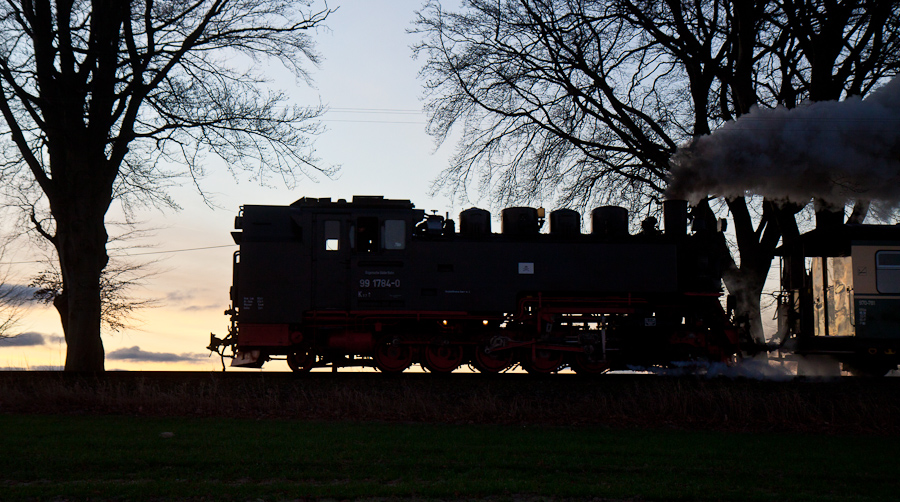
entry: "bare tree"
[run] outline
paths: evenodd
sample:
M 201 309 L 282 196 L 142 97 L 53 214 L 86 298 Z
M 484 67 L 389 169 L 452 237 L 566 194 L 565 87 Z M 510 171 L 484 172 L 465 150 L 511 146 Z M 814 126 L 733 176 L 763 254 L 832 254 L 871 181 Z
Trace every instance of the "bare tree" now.
M 159 305 L 157 300 L 134 297 L 130 292 L 134 287 L 141 286 L 152 272 L 147 272 L 146 264 L 140 263 L 119 262 L 111 259 L 101 274 L 100 286 L 101 304 L 101 328 L 108 331 L 117 332 L 133 326 L 134 317 L 137 311 Z M 33 299 L 44 304 L 52 305 L 60 312 L 64 312 L 67 307 L 63 290 L 62 274 L 56 266 L 57 262 L 52 262 L 49 267 L 32 277 L 29 287 L 35 288 Z
M 146 285 L 148 279 L 158 274 L 160 262 L 156 260 L 141 260 L 129 254 L 147 247 L 134 244 L 135 240 L 150 237 L 154 231 L 138 227 L 136 223 L 125 222 L 123 223 L 107 223 L 107 227 L 113 226 L 123 228 L 120 232 L 108 239 L 113 252 L 107 265 L 101 273 L 100 282 L 101 317 L 101 331 L 108 333 L 136 327 L 137 313 L 142 310 L 159 306 L 161 301 L 156 298 L 148 298 L 137 296 L 134 291 Z M 44 269 L 32 276 L 29 285 L 32 291 L 31 300 L 54 306 L 61 315 L 61 321 L 65 330 L 67 304 L 63 281 L 57 258 L 53 256 L 46 259 Z
M 756 107 L 793 106 L 814 96 L 812 83 L 833 70 L 842 77 L 824 86 L 838 91 L 827 100 L 866 92 L 886 76 L 897 73 L 897 2 L 852 1 L 832 2 L 701 0 L 542 0 L 466 1 L 461 12 L 445 12 L 437 0 L 428 3 L 419 14 L 415 30 L 425 36 L 415 53 L 425 57 L 422 73 L 426 80 L 426 108 L 429 114 L 429 132 L 442 142 L 454 127 L 463 127 L 457 155 L 437 186 L 461 195 L 476 180 L 482 193 L 503 204 L 554 196 L 562 206 L 614 201 L 640 211 L 665 195 L 672 153 L 679 147 Z M 752 200 L 742 197 L 726 201 L 735 221 L 738 255 L 725 279 L 730 291 L 737 294 L 740 311 L 750 319 L 756 340 L 762 339 L 759 299 L 776 247 L 785 231 L 797 233 L 795 216 L 802 207 L 758 197 Z M 816 35 L 827 32 L 829 57 L 817 55 Z
M 10 271 L 9 265 L 4 264 L 0 264 L 0 339 L 12 337 L 16 335 L 15 330 L 21 319 L 23 314 L 23 307 L 29 299 L 31 290 L 17 285 Z M 0 261 L 3 261 L 3 257 L 7 256 L 6 252 L 8 243 L 8 239 L 2 239 L 0 242 Z
M 739 26 L 762 23 L 762 29 L 753 30 L 755 37 L 737 36 L 732 62 L 721 77 L 730 91 L 723 109 L 730 110 L 725 119 L 737 118 L 749 112 L 754 106 L 795 108 L 802 100 L 811 101 L 837 100 L 868 94 L 876 85 L 900 70 L 899 2 L 856 0 L 837 2 L 799 1 L 754 2 L 762 7 L 753 11 L 753 2 L 734 2 L 733 13 Z M 728 198 L 727 204 L 733 219 L 740 258 L 739 263 L 733 260 L 725 278 L 729 291 L 736 297 L 739 308 L 751 321 L 754 337 L 758 341 L 763 338 L 759 301 L 777 244 L 795 239 L 799 234 L 797 216 L 804 207 L 803 203 L 772 200 L 761 194 L 761 207 L 754 211 L 747 197 Z M 849 221 L 862 222 L 869 207 L 869 200 L 856 200 Z M 824 204 L 817 204 L 816 211 L 829 212 Z M 843 214 L 844 207 L 829 209 Z
M 747 83 L 732 75 L 759 56 L 754 46 L 767 12 L 762 6 L 737 11 L 726 1 L 678 1 L 512 0 L 499 3 L 467 1 L 465 13 L 445 13 L 438 2 L 430 3 L 418 18 L 418 28 L 427 38 L 416 50 L 427 57 L 422 73 L 427 77 L 427 107 L 430 114 L 430 132 L 443 142 L 454 125 L 462 125 L 464 136 L 454 162 L 443 177 L 453 190 L 462 191 L 475 171 L 491 182 L 491 195 L 502 204 L 555 195 L 561 205 L 600 203 L 626 204 L 636 211 L 650 211 L 649 205 L 664 198 L 670 161 L 677 148 L 734 116 L 734 99 L 757 99 L 731 90 Z M 771 230 L 764 241 L 773 240 Z M 745 238 L 738 243 L 749 247 Z
M 683 68 L 660 59 L 656 46 L 648 47 L 643 33 L 624 23 L 613 7 L 604 2 L 564 1 L 493 1 L 471 0 L 463 13 L 445 13 L 439 2 L 430 2 L 419 15 L 416 29 L 427 37 L 415 52 L 426 59 L 422 72 L 426 79 L 430 133 L 443 142 L 455 126 L 463 125 L 460 148 L 442 177 L 444 187 L 463 197 L 470 182 L 477 181 L 481 194 L 490 196 L 500 203 L 527 201 L 546 196 L 558 196 L 566 204 L 585 204 L 596 198 L 616 200 L 614 193 L 627 197 L 630 205 L 640 208 L 659 197 L 664 189 L 667 160 L 679 144 L 692 134 L 673 98 L 690 95 Z M 676 127 L 660 127 L 664 122 Z
M 197 183 L 204 174 L 205 154 L 222 157 L 234 173 L 244 169 L 260 177 L 270 173 L 292 182 L 296 176 L 318 172 L 308 139 L 319 127 L 309 120 L 319 116 L 320 108 L 289 107 L 286 95 L 265 90 L 261 63 L 275 62 L 306 80 L 305 64 L 319 62 L 308 31 L 320 27 L 332 10 L 311 8 L 310 0 L 5 0 L 0 7 L 0 111 L 4 119 L 5 173 L 25 207 L 32 207 L 29 217 L 36 231 L 53 245 L 59 259 L 67 347 L 66 370 L 103 371 L 104 352 L 100 335 L 102 273 L 108 262 L 104 217 L 114 199 L 173 205 L 164 192 L 173 175 L 182 174 Z

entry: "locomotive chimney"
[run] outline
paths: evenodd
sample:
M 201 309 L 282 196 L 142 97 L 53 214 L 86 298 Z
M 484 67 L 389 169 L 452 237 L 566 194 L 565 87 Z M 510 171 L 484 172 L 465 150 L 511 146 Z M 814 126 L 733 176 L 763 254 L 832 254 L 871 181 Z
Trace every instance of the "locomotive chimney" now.
M 678 236 L 687 234 L 687 201 L 674 199 L 675 200 L 665 200 L 663 203 L 664 230 L 666 236 Z

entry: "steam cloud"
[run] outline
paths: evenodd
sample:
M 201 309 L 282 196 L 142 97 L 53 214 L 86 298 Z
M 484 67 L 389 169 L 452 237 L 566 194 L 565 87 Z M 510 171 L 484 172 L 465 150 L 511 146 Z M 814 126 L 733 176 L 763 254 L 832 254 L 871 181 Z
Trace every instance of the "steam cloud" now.
M 710 134 L 696 139 L 688 145 L 679 149 L 673 157 L 667 197 L 696 201 L 708 195 L 735 197 L 750 193 L 802 203 L 817 198 L 839 207 L 851 200 L 862 199 L 876 200 L 891 206 L 900 205 L 900 77 L 896 77 L 863 100 L 854 96 L 843 101 L 817 102 L 796 108 L 754 109 Z

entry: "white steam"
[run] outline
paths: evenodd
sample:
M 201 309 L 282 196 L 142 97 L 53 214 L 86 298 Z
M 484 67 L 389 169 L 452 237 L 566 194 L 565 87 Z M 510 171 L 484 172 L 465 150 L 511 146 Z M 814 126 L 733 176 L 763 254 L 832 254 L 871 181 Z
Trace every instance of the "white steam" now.
M 717 362 L 698 361 L 675 363 L 668 367 L 655 366 L 651 367 L 628 366 L 628 370 L 651 373 L 658 375 L 678 377 L 687 376 L 704 376 L 708 378 L 720 378 L 783 381 L 794 379 L 798 376 L 797 371 L 775 361 L 770 360 L 764 355 L 753 359 L 744 359 L 739 364 L 733 365 Z
M 827 356 L 796 356 L 789 360 L 771 357 L 766 354 L 760 354 L 750 358 L 743 359 L 737 364 L 728 364 L 720 362 L 693 361 L 689 362 L 676 362 L 666 367 L 658 366 L 648 367 L 628 366 L 629 370 L 673 377 L 700 376 L 710 379 L 717 378 L 762 380 L 769 381 L 787 381 L 798 377 L 817 378 L 833 378 L 842 376 L 840 364 L 837 359 Z
M 749 193 L 804 203 L 815 197 L 839 207 L 854 199 L 876 200 L 891 205 L 900 205 L 900 76 L 872 93 L 865 100 L 854 97 L 838 102 L 817 102 L 796 108 L 755 109 L 737 119 L 679 149 L 673 157 L 668 197 L 695 201 L 708 195 L 735 197 Z

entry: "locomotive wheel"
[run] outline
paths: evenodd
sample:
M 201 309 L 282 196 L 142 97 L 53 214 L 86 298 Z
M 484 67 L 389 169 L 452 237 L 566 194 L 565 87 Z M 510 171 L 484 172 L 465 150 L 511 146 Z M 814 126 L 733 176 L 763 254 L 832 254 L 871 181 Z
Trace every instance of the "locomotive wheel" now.
M 474 358 L 472 362 L 473 366 L 481 373 L 498 373 L 508 368 L 512 363 L 513 350 L 507 350 L 486 352 L 486 347 L 482 346 L 476 348 Z
M 287 362 L 290 368 L 294 372 L 309 372 L 316 362 L 317 358 L 315 353 L 310 349 L 301 349 L 296 352 L 291 353 L 287 355 Z
M 380 340 L 376 345 L 374 353 L 374 360 L 377 368 L 384 373 L 398 373 L 402 372 L 410 366 L 412 362 L 412 352 L 409 346 L 396 343 L 395 339 L 391 337 L 387 337 Z
M 526 372 L 534 374 L 547 374 L 558 370 L 562 364 L 563 360 L 563 354 L 552 350 L 537 350 L 532 353 L 526 352 L 522 360 L 522 365 Z
M 449 373 L 453 371 L 462 363 L 463 353 L 461 347 L 452 345 L 444 345 L 433 344 L 426 346 L 422 365 L 429 371 L 433 373 Z
M 588 354 L 580 353 L 573 358 L 571 365 L 574 371 L 579 374 L 599 374 L 609 370 L 610 366 L 607 361 L 597 360 L 593 360 Z

